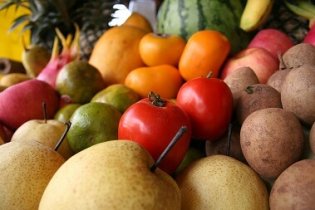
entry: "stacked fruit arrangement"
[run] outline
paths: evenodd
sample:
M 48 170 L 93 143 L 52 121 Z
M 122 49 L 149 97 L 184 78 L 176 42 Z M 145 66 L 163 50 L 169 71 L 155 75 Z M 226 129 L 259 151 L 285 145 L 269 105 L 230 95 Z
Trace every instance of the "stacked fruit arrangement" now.
M 26 72 L 2 74 L 0 80 L 0 199 L 0 209 L 85 209 L 171 209 L 314 209 L 315 185 L 315 27 L 312 20 L 315 16 L 313 4 L 308 1 L 282 2 L 248 0 L 244 5 L 242 1 L 224 2 L 220 1 L 164 0 L 157 15 L 157 31 L 153 31 L 153 27 L 143 15 L 133 12 L 122 25 L 107 28 L 97 40 L 88 59 L 82 59 L 81 23 L 73 23 L 74 32 L 64 33 L 56 27 L 52 51 L 36 43 L 26 46 L 21 58 Z M 302 38 L 298 38 L 282 29 L 270 27 L 273 12 L 279 5 L 309 23 Z M 38 0 L 36 9 L 45 3 Z

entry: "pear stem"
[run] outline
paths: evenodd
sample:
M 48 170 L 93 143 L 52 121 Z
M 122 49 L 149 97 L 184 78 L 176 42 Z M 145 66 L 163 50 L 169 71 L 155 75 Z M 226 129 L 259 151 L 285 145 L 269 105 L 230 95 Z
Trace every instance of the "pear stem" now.
M 59 140 L 58 141 L 56 145 L 55 146 L 54 150 L 57 151 L 65 138 L 67 133 L 68 133 L 69 130 L 71 126 L 71 122 L 69 121 L 67 122 L 65 122 L 66 128 L 63 134 Z
M 155 171 L 158 166 L 159 166 L 161 162 L 166 156 L 169 152 L 175 145 L 180 139 L 187 130 L 187 128 L 186 126 L 182 126 L 176 133 L 172 140 L 171 141 L 155 162 L 150 168 L 150 171 L 153 172 Z
M 233 125 L 234 124 L 230 123 L 228 129 L 227 145 L 227 149 L 226 154 L 228 156 L 230 156 L 231 141 L 232 133 L 232 129 Z
M 47 124 L 47 110 L 45 101 L 43 101 L 42 104 L 42 110 L 45 124 L 46 122 Z

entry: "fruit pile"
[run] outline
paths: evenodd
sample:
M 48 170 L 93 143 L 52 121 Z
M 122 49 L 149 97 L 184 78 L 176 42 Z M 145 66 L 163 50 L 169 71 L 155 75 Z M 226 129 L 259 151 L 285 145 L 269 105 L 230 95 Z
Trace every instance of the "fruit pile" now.
M 292 36 L 279 28 L 263 27 L 272 11 L 273 1 L 265 0 L 261 1 L 249 0 L 245 5 L 240 1 L 222 2 L 218 1 L 164 0 L 157 15 L 157 32 L 144 15 L 133 12 L 123 24 L 109 28 L 98 38 L 87 61 L 81 57 L 80 24 L 74 24 L 75 34 L 64 34 L 57 27 L 51 53 L 41 45 L 33 44 L 26 46 L 21 57 L 25 72 L 4 72 L 0 78 L 0 209 L 23 209 L 28 210 L 97 209 L 192 209 L 315 209 L 315 23 L 314 5 L 310 1 L 300 0 L 296 3 L 282 2 L 295 14 L 307 19 L 310 25 L 301 41 L 293 40 Z

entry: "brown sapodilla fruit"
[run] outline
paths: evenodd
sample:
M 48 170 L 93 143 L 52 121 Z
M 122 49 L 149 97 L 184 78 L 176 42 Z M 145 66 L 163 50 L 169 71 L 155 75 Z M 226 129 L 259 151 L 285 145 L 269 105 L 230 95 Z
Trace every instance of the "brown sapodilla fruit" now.
M 315 46 L 312 45 L 308 43 L 299 43 L 290 48 L 286 51 L 285 52 L 282 57 L 284 66 L 289 69 L 294 68 L 300 67 L 301 66 L 307 64 L 315 65 Z
M 314 175 L 315 167 L 315 159 L 304 159 L 293 164 L 280 174 L 280 175 L 276 180 L 271 190 L 270 197 L 270 208 L 279 210 L 308 209 L 314 209 L 315 205 L 315 173 Z
M 287 75 L 282 84 L 281 93 L 281 98 L 283 109 L 293 112 L 302 122 L 310 126 L 314 123 L 315 119 L 315 105 L 314 107 L 315 101 L 315 65 L 303 65 L 303 66 L 291 70 Z
M 304 142 L 304 135 L 302 126 L 297 117 L 291 112 L 286 111 L 280 108 L 266 108 L 254 112 L 246 118 L 242 125 L 240 133 L 240 143 L 244 156 L 248 163 L 258 174 L 267 179 L 273 179 L 279 176 L 281 172 L 295 162 L 298 161 L 302 154 Z

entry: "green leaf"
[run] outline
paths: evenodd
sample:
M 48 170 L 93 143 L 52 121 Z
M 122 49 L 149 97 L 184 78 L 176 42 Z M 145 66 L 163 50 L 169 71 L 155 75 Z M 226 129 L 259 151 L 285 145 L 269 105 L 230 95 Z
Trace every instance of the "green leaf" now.
M 2 10 L 7 9 L 13 5 L 14 5 L 14 2 L 8 1 L 5 2 L 0 4 L 0 10 Z
M 303 0 L 293 1 L 285 0 L 284 2 L 287 7 L 294 13 L 307 19 L 311 19 L 315 18 L 315 5 L 311 2 L 307 0 Z
M 17 27 L 23 23 L 28 22 L 30 17 L 30 15 L 26 14 L 24 15 L 22 15 L 13 20 L 13 23 L 10 28 L 9 31 L 12 31 Z

